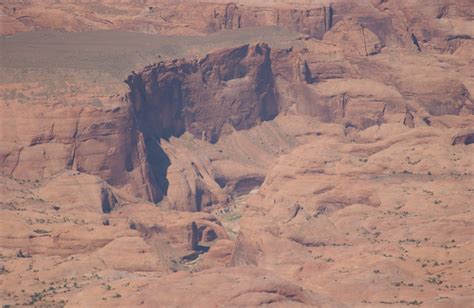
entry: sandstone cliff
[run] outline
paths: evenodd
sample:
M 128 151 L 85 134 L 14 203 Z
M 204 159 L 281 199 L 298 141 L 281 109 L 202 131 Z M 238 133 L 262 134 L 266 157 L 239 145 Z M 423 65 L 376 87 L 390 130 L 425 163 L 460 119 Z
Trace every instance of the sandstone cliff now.
M 345 1 L 268 0 L 212 1 L 47 1 L 3 1 L 0 18 L 1 34 L 28 33 L 0 38 L 0 121 L 0 301 L 6 305 L 71 306 L 184 306 L 197 305 L 349 307 L 356 306 L 468 306 L 472 301 L 472 220 L 474 136 L 472 1 Z M 167 34 L 172 36 L 109 32 L 87 32 L 98 29 Z M 126 75 L 109 76 L 125 69 Z M 52 34 L 44 29 L 67 31 Z
M 150 33 L 160 33 L 174 35 L 191 35 L 212 33 L 224 29 L 231 30 L 251 27 L 280 26 L 320 39 L 339 22 L 350 19 L 364 29 L 375 33 L 383 46 L 398 47 L 411 47 L 416 50 L 433 49 L 454 52 L 463 41 L 472 39 L 474 33 L 469 23 L 470 0 L 449 0 L 435 2 L 415 1 L 408 3 L 397 1 L 378 1 L 373 0 L 353 1 L 336 0 L 330 1 L 295 1 L 278 3 L 274 1 L 213 1 L 215 2 L 189 0 L 185 1 L 149 1 L 145 3 L 131 0 L 123 1 L 84 2 L 80 3 L 63 0 L 61 1 L 34 2 L 28 3 L 6 2 L 2 4 L 3 34 L 10 34 L 20 31 L 30 31 L 34 29 L 53 29 L 65 31 L 82 31 L 111 29 Z M 200 14 L 194 14 L 194 8 L 198 4 Z
M 98 175 L 109 183 L 150 201 L 159 202 L 167 195 L 169 186 L 175 187 L 175 181 L 189 185 L 189 192 L 179 192 L 174 201 L 182 205 L 176 208 L 199 210 L 206 206 L 225 202 L 225 194 L 217 184 L 218 174 L 213 174 L 211 165 L 194 160 L 193 164 L 185 163 L 188 174 L 184 179 L 182 172 L 170 181 L 166 173 L 171 164 L 191 160 L 192 154 L 178 159 L 171 146 L 165 151 L 162 144 L 172 137 L 179 137 L 186 132 L 198 139 L 215 143 L 223 136 L 255 126 L 280 114 L 294 113 L 315 116 L 321 121 L 341 123 L 348 128 L 362 129 L 387 122 L 399 122 L 410 126 L 431 125 L 429 117 L 446 115 L 473 114 L 474 107 L 469 90 L 454 73 L 419 79 L 406 73 L 396 61 L 387 62 L 389 53 L 373 58 L 351 59 L 352 51 L 333 46 L 326 39 L 321 42 L 306 41 L 298 48 L 283 50 L 272 50 L 265 44 L 246 45 L 213 53 L 199 60 L 174 60 L 155 64 L 129 76 L 126 81 L 130 88 L 129 94 L 113 99 L 106 108 L 82 107 L 46 107 L 35 105 L 27 108 L 10 105 L 1 105 L 6 117 L 2 122 L 2 172 L 15 178 L 37 181 L 67 169 Z M 421 58 L 408 52 L 404 61 L 424 61 L 431 64 L 430 58 Z M 426 74 L 437 74 L 438 68 L 426 67 Z M 437 85 L 434 90 L 425 91 L 424 84 Z M 390 82 L 382 84 L 380 78 L 388 78 Z M 13 113 L 12 108 L 25 110 Z M 49 113 L 46 119 L 40 115 Z M 384 72 L 391 71 L 390 76 Z

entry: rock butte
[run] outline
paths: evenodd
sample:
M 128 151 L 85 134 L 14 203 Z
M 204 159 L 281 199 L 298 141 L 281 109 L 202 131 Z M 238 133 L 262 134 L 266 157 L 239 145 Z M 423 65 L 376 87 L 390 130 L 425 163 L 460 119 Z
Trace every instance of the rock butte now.
M 49 307 L 143 306 L 188 307 L 244 306 L 381 307 L 389 306 L 468 307 L 474 300 L 474 228 L 473 224 L 474 176 L 474 41 L 473 2 L 468 0 L 415 1 L 308 1 L 160 1 L 106 0 L 95 2 L 57 1 L 3 1 L 0 5 L 0 256 L 0 301 L 4 307 L 31 305 Z

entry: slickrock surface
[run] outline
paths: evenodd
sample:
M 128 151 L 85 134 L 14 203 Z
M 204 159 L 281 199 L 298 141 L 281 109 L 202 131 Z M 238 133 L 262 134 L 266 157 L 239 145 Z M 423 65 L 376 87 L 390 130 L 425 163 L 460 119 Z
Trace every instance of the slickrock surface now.
M 421 1 L 277 0 L 253 1 L 70 1 L 3 1 L 0 6 L 0 303 L 5 307 L 25 306 L 54 307 L 138 306 L 149 307 L 293 306 L 328 307 L 469 307 L 474 300 L 474 213 L 474 81 L 473 2 L 468 0 Z

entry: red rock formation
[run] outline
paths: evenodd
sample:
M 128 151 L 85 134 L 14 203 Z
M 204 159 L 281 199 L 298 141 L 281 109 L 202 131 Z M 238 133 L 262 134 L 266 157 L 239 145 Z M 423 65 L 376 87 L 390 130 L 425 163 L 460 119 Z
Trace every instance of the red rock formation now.
M 128 93 L 101 94 L 93 83 L 98 77 L 88 72 L 79 76 L 92 79 L 78 95 L 74 79 L 65 76 L 67 90 L 53 92 L 65 100 L 41 94 L 41 90 L 57 86 L 27 81 L 21 65 L 6 63 L 0 90 L 0 300 L 8 305 L 83 306 L 141 305 L 145 306 L 268 305 L 286 306 L 394 305 L 467 306 L 471 303 L 472 239 L 473 125 L 472 21 L 470 1 L 326 1 L 285 3 L 271 0 L 204 3 L 185 1 L 143 1 L 59 2 L 54 0 L 22 3 L 11 1 L 1 4 L 2 34 L 43 28 L 77 32 L 92 29 L 117 29 L 153 33 L 201 35 L 226 29 L 229 34 L 243 34 L 235 29 L 278 25 L 304 34 L 272 48 L 264 43 L 253 43 L 212 52 L 199 60 L 169 60 L 145 67 L 127 78 Z M 196 43 L 188 53 L 203 52 Z
M 129 97 L 136 116 L 139 130 L 148 138 L 168 138 L 172 136 L 180 136 L 184 131 L 188 131 L 195 136 L 214 143 L 219 139 L 224 125 L 229 126 L 236 130 L 247 129 L 264 120 L 269 120 L 277 115 L 278 107 L 275 98 L 273 75 L 270 58 L 270 48 L 265 44 L 247 45 L 237 48 L 210 54 L 198 61 L 187 62 L 183 60 L 164 62 L 146 68 L 137 74 L 131 75 L 126 81 L 130 87 Z
M 140 197 L 157 203 L 167 194 L 170 183 L 166 173 L 171 163 L 169 154 L 164 151 L 159 141 L 188 132 L 197 138 L 215 143 L 222 135 L 254 126 L 294 107 L 298 113 L 316 116 L 323 121 L 344 123 L 347 127 L 364 128 L 392 120 L 393 116 L 404 118 L 408 99 L 419 114 L 436 115 L 470 113 L 474 110 L 469 91 L 462 82 L 450 76 L 432 79 L 417 79 L 406 83 L 403 71 L 391 73 L 403 76 L 395 87 L 382 84 L 370 78 L 374 72 L 362 66 L 369 62 L 346 61 L 343 50 L 328 44 L 309 41 L 300 49 L 273 51 L 265 44 L 247 45 L 210 54 L 198 61 L 173 60 L 150 66 L 128 78 L 130 93 L 107 108 L 78 107 L 73 109 L 58 108 L 45 119 L 41 116 L 46 110 L 41 106 L 23 108 L 24 112 L 12 113 L 8 105 L 1 105 L 3 115 L 14 114 L 3 119 L 2 173 L 20 179 L 39 180 L 67 168 L 100 176 L 110 184 L 127 190 Z M 210 173 L 209 166 L 196 168 L 189 165 L 190 174 L 184 181 L 190 183 L 189 197 L 178 202 L 173 208 L 199 210 L 204 206 L 225 202 L 221 190 L 211 177 L 201 175 Z M 377 65 L 385 65 L 383 57 L 371 64 L 378 73 Z M 434 91 L 425 91 L 424 84 L 438 84 Z M 189 160 L 192 155 L 180 160 Z M 331 70 L 326 69 L 330 62 Z M 182 184 L 182 179 L 175 179 Z
M 233 2 L 221 1 L 199 3 L 200 15 L 194 14 L 195 1 L 148 1 L 146 6 L 139 2 L 130 0 L 118 2 L 112 1 L 104 1 L 99 4 L 93 3 L 74 3 L 64 1 L 23 3 L 7 2 L 2 4 L 2 19 L 5 26 L 1 30 L 3 34 L 10 34 L 20 31 L 30 31 L 36 29 L 52 29 L 72 32 L 77 31 L 113 29 L 151 33 L 196 35 L 215 32 L 224 29 L 234 29 L 267 26 L 280 26 L 320 39 L 340 21 L 350 20 L 376 35 L 383 46 L 398 47 L 411 47 L 415 50 L 434 49 L 454 52 L 463 42 L 471 39 L 473 35 L 469 22 L 470 0 L 448 0 L 426 4 L 425 1 L 413 1 L 408 4 L 397 1 L 348 1 L 340 0 L 313 2 L 309 1 L 299 1 L 277 4 L 271 1 L 251 2 L 242 0 Z

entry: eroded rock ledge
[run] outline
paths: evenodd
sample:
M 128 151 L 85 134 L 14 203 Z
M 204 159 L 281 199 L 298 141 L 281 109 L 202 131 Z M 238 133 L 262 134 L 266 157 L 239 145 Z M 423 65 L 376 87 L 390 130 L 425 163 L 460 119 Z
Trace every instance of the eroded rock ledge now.
M 8 115 L 2 122 L 4 136 L 0 153 L 2 173 L 18 179 L 40 181 L 65 169 L 70 169 L 99 176 L 113 186 L 146 200 L 158 202 L 169 194 L 171 204 L 164 206 L 174 209 L 200 211 L 207 207 L 226 202 L 225 184 L 209 160 L 199 159 L 191 152 L 176 151 L 167 139 L 189 133 L 197 140 L 213 143 L 236 131 L 246 130 L 281 114 L 300 114 L 315 117 L 324 122 L 340 123 L 346 127 L 346 135 L 350 135 L 351 131 L 389 122 L 403 123 L 409 127 L 439 125 L 434 118 L 445 115 L 472 114 L 474 109 L 469 89 L 453 74 L 440 75 L 436 68 L 427 68 L 425 73 L 437 77 L 421 78 L 406 74 L 405 70 L 389 62 L 390 54 L 385 57 L 358 59 L 357 49 L 334 46 L 331 35 L 324 41 L 304 40 L 301 47 L 272 51 L 267 44 L 259 43 L 214 52 L 199 60 L 172 60 L 148 66 L 126 78 L 131 91 L 123 96 L 112 97 L 105 107 L 23 106 L 2 105 L 2 115 Z M 239 182 L 262 183 L 262 175 L 254 174 L 229 181 Z M 407 51 L 406 61 L 421 61 L 412 51 Z M 357 43 L 359 34 L 355 30 L 356 35 L 347 37 L 345 44 Z M 429 83 L 439 85 L 427 93 L 425 89 Z M 354 27 L 349 23 L 340 27 Z M 429 57 L 422 60 L 429 64 Z
M 203 59 L 190 61 L 180 60 L 159 63 L 145 68 L 137 74 L 130 75 L 126 81 L 130 88 L 129 98 L 137 121 L 139 131 L 143 132 L 147 137 L 160 138 L 168 138 L 172 136 L 180 136 L 186 130 L 196 137 L 213 143 L 217 141 L 223 131 L 228 133 L 235 130 L 247 129 L 264 120 L 270 120 L 278 114 L 278 105 L 274 85 L 274 77 L 271 64 L 269 46 L 265 44 L 257 44 L 251 46 L 247 45 L 210 54 Z

